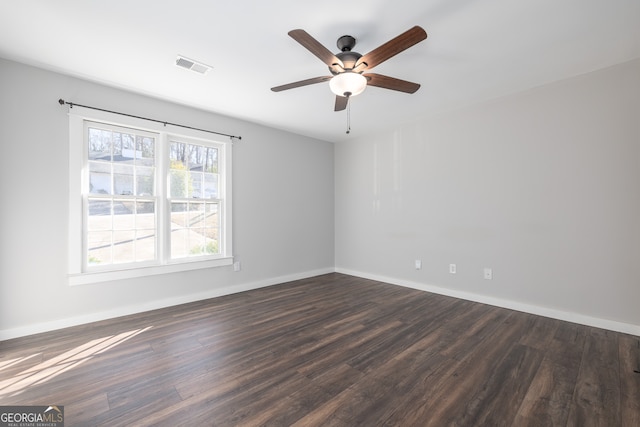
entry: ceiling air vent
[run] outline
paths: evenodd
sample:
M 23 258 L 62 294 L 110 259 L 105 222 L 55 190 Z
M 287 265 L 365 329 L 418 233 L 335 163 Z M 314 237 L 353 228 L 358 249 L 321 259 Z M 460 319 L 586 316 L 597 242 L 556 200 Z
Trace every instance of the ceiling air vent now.
M 176 66 L 187 69 L 202 74 L 206 74 L 211 68 L 211 67 L 193 60 L 187 58 L 179 55 L 176 60 Z

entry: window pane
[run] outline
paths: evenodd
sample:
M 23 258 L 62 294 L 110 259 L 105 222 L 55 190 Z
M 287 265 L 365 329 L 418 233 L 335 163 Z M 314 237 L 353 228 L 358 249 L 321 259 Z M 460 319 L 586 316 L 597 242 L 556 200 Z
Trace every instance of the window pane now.
M 190 239 L 190 244 L 189 255 L 201 255 L 206 253 L 206 243 L 204 229 L 201 229 L 192 229 L 189 235 Z
M 218 173 L 218 149 L 210 147 L 205 147 L 205 158 L 204 171 L 212 173 Z
M 131 165 L 114 163 L 113 167 L 114 173 L 114 194 L 119 195 L 133 195 L 134 193 L 133 183 L 134 173 L 134 169 Z
M 136 167 L 136 195 L 141 196 L 147 196 L 154 195 L 154 177 L 155 169 L 152 167 Z
M 188 226 L 191 230 L 189 234 L 189 254 L 196 255 L 201 253 L 201 249 L 204 245 L 204 235 L 202 228 L 204 225 L 204 203 L 189 203 L 189 207 Z
M 195 172 L 191 171 L 189 175 L 190 175 L 190 189 L 189 198 L 203 198 L 203 193 L 202 195 L 203 187 L 203 173 L 199 172 Z
M 138 230 L 135 245 L 135 261 L 150 261 L 155 259 L 156 255 L 156 238 L 154 230 Z
M 153 166 L 155 163 L 155 139 L 150 137 L 142 136 L 136 136 L 136 145 L 139 155 L 137 158 L 137 164 L 143 166 Z
M 136 154 L 134 140 L 135 142 L 134 136 L 130 134 L 123 133 L 119 134 L 122 140 L 122 150 L 120 156 L 114 156 L 114 162 L 120 162 L 124 163 L 133 164 L 136 157 Z
M 151 228 L 151 229 L 155 228 L 155 203 L 150 201 L 137 202 L 138 226 L 137 228 L 145 228 L 143 229 Z
M 171 167 L 173 168 L 174 163 L 181 165 L 181 169 L 185 169 L 187 161 L 187 154 L 186 152 L 187 148 L 187 144 L 182 143 L 178 142 L 171 142 L 170 147 L 170 155 Z
M 113 263 L 129 263 L 134 261 L 134 253 L 135 231 L 113 231 Z
M 170 171 L 170 180 L 169 184 L 170 190 L 170 198 L 187 198 L 189 186 L 188 172 L 186 170 L 172 169 Z
M 136 226 L 135 261 L 146 261 L 155 259 L 156 255 L 156 229 L 155 202 L 136 202 Z
M 87 247 L 88 259 L 87 261 L 89 265 L 111 264 L 112 260 L 111 252 L 112 244 L 112 235 L 111 231 L 100 231 L 98 232 L 88 232 L 87 239 Z
M 88 143 L 89 152 L 88 156 L 89 160 L 101 160 L 109 162 L 111 161 L 111 149 L 112 145 L 111 136 L 111 132 L 99 129 L 89 128 L 88 131 Z
M 111 164 L 103 162 L 93 162 L 89 162 L 89 192 L 92 194 L 111 194 Z
M 114 200 L 113 211 L 114 209 L 113 228 L 115 230 L 131 230 L 135 229 L 135 202 L 130 200 Z
M 119 133 L 112 133 L 112 135 L 113 153 L 114 158 L 121 158 L 122 154 L 122 141 L 121 134 Z
M 156 259 L 156 231 L 155 202 L 138 202 L 137 207 L 136 226 L 138 231 L 137 235 L 136 250 L 136 261 L 144 261 Z
M 181 226 L 184 226 L 186 222 L 186 214 L 188 211 L 188 204 L 183 202 L 174 202 L 171 204 L 172 220 L 176 219 L 175 222 Z
M 88 204 L 88 222 L 87 227 L 89 231 L 112 230 L 111 200 L 93 199 L 89 199 Z
M 205 222 L 207 243 L 206 241 L 207 254 L 219 254 L 219 224 L 218 203 L 207 203 L 205 207 Z
M 202 197 L 210 199 L 215 199 L 219 198 L 218 191 L 218 175 L 211 173 L 204 173 L 204 193 Z
M 218 203 L 206 203 L 205 208 L 205 219 L 204 226 L 208 228 L 217 228 L 218 224 Z
M 207 254 L 220 254 L 218 240 L 216 239 L 207 238 L 206 241 L 205 251 L 203 251 Z
M 189 158 L 189 162 L 188 160 L 189 169 L 193 171 L 203 171 L 204 155 L 204 147 L 197 145 L 188 144 Z
M 189 222 L 188 226 L 194 228 L 200 227 L 204 222 L 204 203 L 191 202 L 189 205 Z
M 188 228 L 186 227 L 188 210 L 187 203 L 171 203 L 171 258 L 179 258 L 187 256 L 188 252 L 187 250 L 188 246 Z

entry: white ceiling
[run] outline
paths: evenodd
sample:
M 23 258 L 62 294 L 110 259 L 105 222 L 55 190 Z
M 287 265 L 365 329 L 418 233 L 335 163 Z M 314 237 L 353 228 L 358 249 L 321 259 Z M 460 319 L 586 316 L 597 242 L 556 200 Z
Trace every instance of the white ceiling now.
M 640 57 L 640 0 L 325 0 L 312 3 L 299 0 L 244 0 L 226 1 L 203 0 L 3 0 L 0 4 L 0 57 L 14 60 L 230 116 L 334 142 L 394 127 L 399 123 L 480 102 Z M 347 112 L 333 112 L 334 99 L 327 82 L 276 93 L 270 87 L 329 74 L 325 65 L 286 34 L 291 29 L 302 28 L 335 53 L 337 37 L 347 34 L 357 38 L 356 51 L 364 54 L 415 25 L 423 26 L 430 37 L 375 68 L 375 72 L 422 84 L 420 90 L 413 95 L 372 87 L 351 100 L 351 135 L 345 135 Z M 174 66 L 177 54 L 211 65 L 214 69 L 204 76 Z M 68 100 L 87 103 L 91 100 Z

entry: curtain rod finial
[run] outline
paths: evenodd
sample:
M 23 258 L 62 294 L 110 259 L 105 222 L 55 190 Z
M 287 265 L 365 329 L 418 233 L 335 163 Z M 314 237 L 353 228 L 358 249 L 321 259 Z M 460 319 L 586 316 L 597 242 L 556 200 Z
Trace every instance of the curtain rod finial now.
M 65 103 L 65 102 L 61 97 L 58 101 L 60 105 L 64 105 Z

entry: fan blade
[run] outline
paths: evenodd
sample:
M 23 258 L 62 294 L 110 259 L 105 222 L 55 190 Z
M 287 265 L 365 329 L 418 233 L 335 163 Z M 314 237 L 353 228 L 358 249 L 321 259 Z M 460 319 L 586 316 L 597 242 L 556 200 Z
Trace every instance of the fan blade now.
M 336 96 L 335 106 L 334 111 L 341 111 L 345 109 L 346 109 L 348 102 L 349 98 L 348 97 Z
M 271 88 L 272 91 L 277 92 L 304 86 L 324 82 L 330 80 L 333 76 L 323 76 L 321 77 L 317 77 L 304 80 L 283 85 Z
M 414 83 L 407 81 L 383 75 L 372 73 L 364 74 L 368 81 L 367 85 L 372 86 L 399 91 L 407 93 L 414 93 L 420 88 L 420 84 Z
M 324 62 L 327 66 L 331 67 L 337 64 L 342 68 L 344 68 L 343 62 L 330 51 L 305 31 L 301 29 L 295 29 L 288 32 L 291 37 L 317 57 Z
M 424 29 L 418 26 L 414 26 L 414 27 L 366 54 L 359 59 L 356 66 L 358 66 L 363 63 L 366 63 L 368 70 L 376 66 L 410 47 L 427 38 L 427 34 Z

